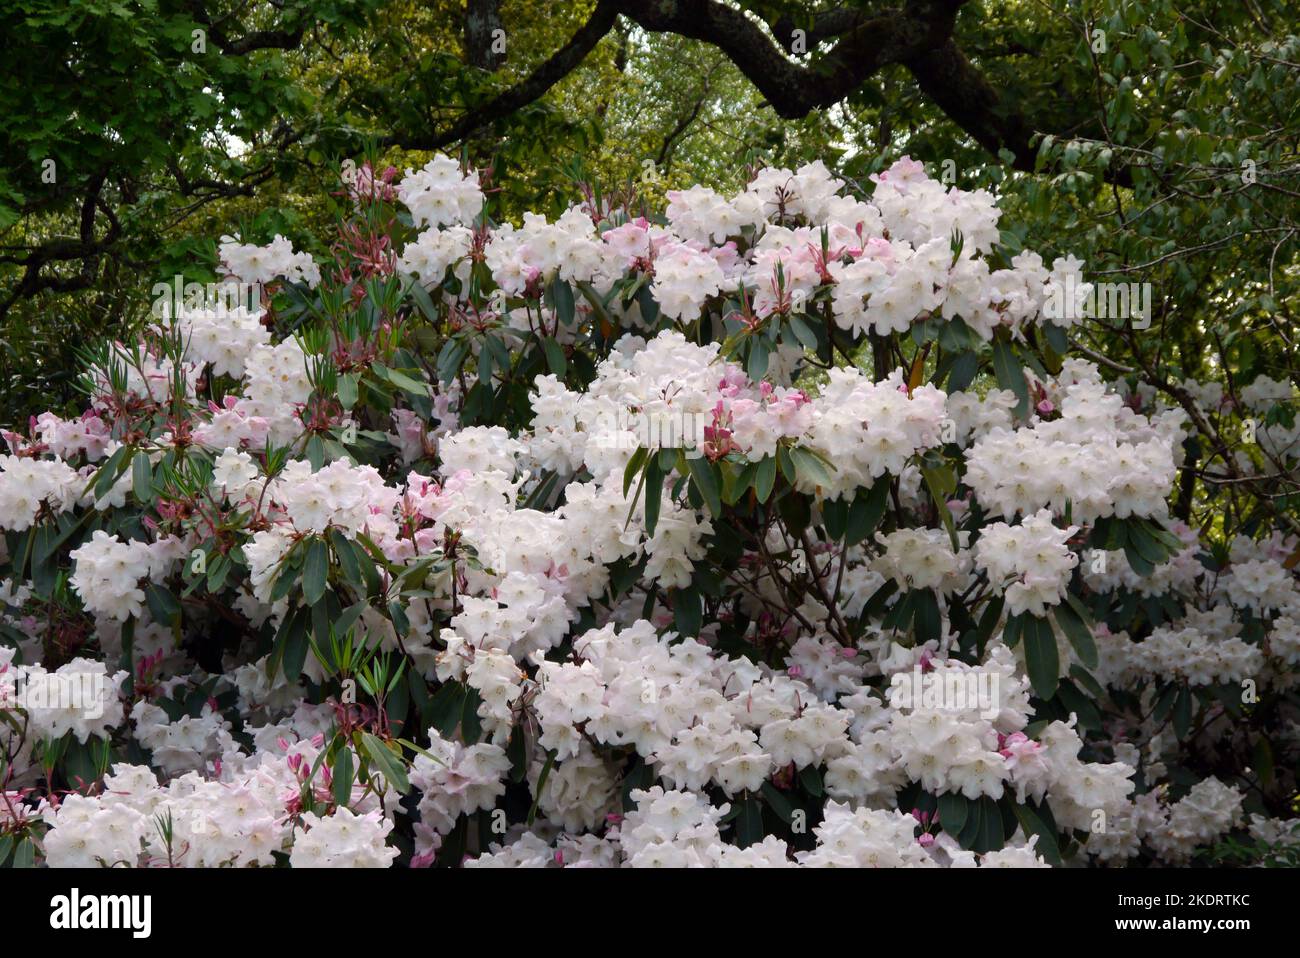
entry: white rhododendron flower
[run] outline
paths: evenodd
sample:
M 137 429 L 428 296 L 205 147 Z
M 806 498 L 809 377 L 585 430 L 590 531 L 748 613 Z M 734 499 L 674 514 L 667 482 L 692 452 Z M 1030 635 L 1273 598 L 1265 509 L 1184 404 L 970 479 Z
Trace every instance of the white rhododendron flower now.
M 202 297 L 160 311 L 134 341 L 102 345 L 87 360 L 84 407 L 35 412 L 0 459 L 0 832 L 54 867 L 1023 867 L 1202 863 L 1228 853 L 1269 861 L 1300 845 L 1294 811 L 1300 653 L 1299 539 L 1281 504 L 1248 509 L 1238 487 L 1295 472 L 1292 384 L 1262 376 L 1243 386 L 1152 377 L 1071 345 L 1090 341 L 1085 263 L 1007 246 L 995 195 L 941 184 L 904 158 L 858 185 L 824 163 L 756 170 L 743 187 L 669 189 L 664 208 L 591 194 L 508 220 L 480 172 L 438 154 L 417 171 L 344 166 L 343 228 L 320 261 L 277 235 L 264 245 L 223 238 L 218 257 L 229 281 L 266 287 L 234 309 Z M 1247 414 L 1269 419 L 1241 450 L 1203 441 L 1206 418 L 1232 437 Z M 1255 773 L 1269 742 L 1271 785 Z

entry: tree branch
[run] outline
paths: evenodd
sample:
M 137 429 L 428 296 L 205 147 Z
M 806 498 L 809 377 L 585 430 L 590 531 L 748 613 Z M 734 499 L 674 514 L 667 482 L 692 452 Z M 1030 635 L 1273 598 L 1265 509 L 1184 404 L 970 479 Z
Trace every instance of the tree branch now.
M 834 25 L 844 31 L 831 51 L 808 65 L 791 61 L 755 20 L 741 11 L 714 0 L 618 0 L 619 12 L 645 29 L 657 32 L 669 32 L 710 43 L 720 48 L 762 94 L 778 115 L 789 120 L 802 117 L 815 109 L 829 107 L 848 96 L 885 65 L 902 63 L 946 42 L 952 34 L 956 12 L 965 0 L 912 0 L 903 9 L 867 18 L 850 18 Z
M 413 149 L 434 150 L 456 142 L 537 100 L 558 82 L 578 67 L 604 36 L 613 28 L 618 13 L 616 0 L 599 0 L 589 19 L 568 42 L 524 80 L 468 114 L 445 131 L 417 137 L 390 136 L 384 139 L 384 145 Z
M 996 156 L 1005 149 L 1014 155 L 1013 167 L 1032 173 L 1037 151 L 1032 142 L 1034 131 L 1023 113 L 1009 107 L 980 71 L 970 62 L 954 41 L 950 39 L 941 45 L 908 60 L 906 64 L 924 94 L 984 148 Z
M 262 49 L 294 49 L 300 44 L 307 29 L 304 22 L 291 29 L 278 29 L 260 30 L 232 40 L 211 16 L 201 0 L 191 0 L 187 6 L 197 22 L 201 24 L 214 44 L 225 54 L 239 56 Z

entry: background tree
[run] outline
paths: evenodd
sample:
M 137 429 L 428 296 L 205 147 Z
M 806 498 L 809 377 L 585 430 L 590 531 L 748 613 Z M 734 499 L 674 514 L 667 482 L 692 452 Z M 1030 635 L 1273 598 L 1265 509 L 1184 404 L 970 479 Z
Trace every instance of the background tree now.
M 995 187 L 1022 234 L 1007 240 L 1084 258 L 1094 279 L 1151 283 L 1158 304 L 1150 331 L 1092 325 L 1085 347 L 1111 358 L 1112 373 L 1139 376 L 1178 400 L 1177 381 L 1220 368 L 1248 383 L 1260 371 L 1284 379 L 1293 367 L 1291 326 L 1296 288 L 1297 90 L 1300 56 L 1295 3 L 1138 0 L 856 3 L 678 0 L 553 3 L 530 0 L 339 0 L 265 4 L 9 0 L 0 135 L 0 294 L 6 400 L 0 422 L 23 415 L 37 396 L 56 404 L 72 399 L 68 373 L 76 341 L 139 319 L 152 280 L 184 271 L 201 237 L 242 230 L 252 242 L 283 232 L 308 249 L 335 217 L 323 194 L 336 162 L 374 144 L 382 164 L 417 165 L 430 150 L 461 151 L 472 166 L 510 171 L 493 200 L 504 213 L 559 207 L 573 177 L 654 193 L 699 180 L 724 188 L 750 158 L 793 166 L 820 157 L 859 183 L 905 152 L 964 187 Z

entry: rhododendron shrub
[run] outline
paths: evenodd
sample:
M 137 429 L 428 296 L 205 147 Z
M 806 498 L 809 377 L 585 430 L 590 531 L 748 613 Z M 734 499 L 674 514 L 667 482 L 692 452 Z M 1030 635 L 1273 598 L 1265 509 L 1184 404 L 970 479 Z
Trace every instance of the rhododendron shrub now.
M 87 356 L 83 416 L 36 415 L 0 458 L 2 755 L 0 859 L 53 865 L 532 866 L 1042 865 L 1183 863 L 1212 855 L 1285 856 L 1300 840 L 1285 797 L 1293 793 L 1300 601 L 1292 568 L 1300 543 L 1276 512 L 1220 510 L 1196 529 L 1170 511 L 1195 424 L 1259 418 L 1257 445 L 1231 453 L 1234 470 L 1295 466 L 1297 429 L 1272 411 L 1292 399 L 1290 384 L 1256 381 L 1236 409 L 1210 384 L 1180 384 L 1190 404 L 1164 404 L 1148 386 L 1074 354 L 1061 293 L 1088 296 L 1082 262 L 1017 249 L 991 194 L 946 188 L 904 159 L 859 193 L 820 165 L 758 171 L 736 196 L 699 186 L 671 194 L 663 211 L 588 188 L 562 215 L 499 223 L 477 174 L 441 155 L 416 172 L 344 167 L 350 209 L 327 258 L 226 236 L 219 249 L 227 279 L 259 290 L 251 305 L 203 298 L 163 302 L 140 341 L 108 343 Z

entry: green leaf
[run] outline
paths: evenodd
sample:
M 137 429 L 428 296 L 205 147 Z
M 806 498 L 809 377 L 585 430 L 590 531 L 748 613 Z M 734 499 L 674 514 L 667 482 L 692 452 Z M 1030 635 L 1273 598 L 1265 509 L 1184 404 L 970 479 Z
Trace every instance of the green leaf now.
M 405 793 L 410 787 L 407 772 L 403 761 L 379 739 L 371 733 L 363 731 L 360 733 L 363 750 L 384 777 L 398 792 Z
M 306 604 L 310 606 L 315 605 L 325 593 L 329 564 L 329 549 L 323 539 L 313 538 L 308 542 L 303 573 L 303 591 Z
M 1005 838 L 1001 811 L 996 801 L 989 796 L 985 795 L 978 800 L 981 807 L 981 832 L 977 840 L 976 851 L 980 854 L 999 850 L 1004 846 Z
M 328 533 L 328 537 L 332 550 L 347 583 L 359 588 L 364 585 L 359 563 L 352 545 L 338 528 L 331 527 Z
M 845 543 L 851 546 L 859 544 L 872 535 L 887 509 L 890 483 L 887 477 L 881 475 L 869 489 L 859 489 L 849 510 L 845 533 Z
M 557 754 L 556 750 L 550 750 L 547 754 L 547 758 L 539 777 L 537 785 L 534 791 L 534 799 L 528 814 L 527 823 L 531 826 L 535 820 L 543 790 L 555 763 Z
M 572 289 L 567 282 L 557 276 L 553 281 L 551 287 L 552 300 L 558 317 L 565 326 L 572 326 L 575 319 L 575 300 Z
M 696 458 L 687 458 L 687 463 L 692 482 L 699 491 L 714 518 L 722 518 L 722 503 L 714 465 L 704 455 Z
M 824 793 L 824 783 L 822 774 L 818 766 L 807 766 L 799 770 L 800 781 L 807 793 L 815 798 L 820 798 Z
M 644 506 L 645 528 L 647 537 L 652 537 L 658 522 L 662 504 L 662 494 L 665 475 L 664 471 L 660 464 L 658 456 L 652 456 L 647 464 L 644 475 Z
M 313 472 L 319 471 L 323 466 L 325 458 L 325 447 L 319 433 L 311 436 L 306 446 L 305 453 L 307 459 L 311 465 Z
M 359 390 L 358 379 L 356 373 L 346 373 L 338 376 L 337 387 L 338 397 L 344 410 L 352 410 L 358 398 Z
M 308 628 L 308 615 L 297 615 L 292 621 L 286 634 L 282 653 L 281 668 L 287 682 L 296 682 L 301 675 L 311 643 Z
M 1035 845 L 1035 852 L 1052 866 L 1059 866 L 1062 861 L 1056 834 L 1033 809 L 1023 804 L 1012 802 L 1012 809 L 1022 829 L 1027 837 L 1037 835 L 1039 839 Z
M 152 468 L 149 456 L 143 451 L 137 451 L 132 461 L 132 471 L 133 493 L 138 503 L 147 504 L 153 501 L 152 480 Z
M 909 591 L 902 595 L 882 621 L 882 629 L 887 630 L 906 630 L 910 625 L 914 614 L 917 592 Z
M 627 495 L 634 479 L 645 464 L 649 455 L 649 450 L 644 447 L 639 447 L 633 454 L 625 468 L 623 479 L 623 496 Z
M 1078 688 L 1073 681 L 1061 681 L 1056 694 L 1058 699 L 1067 712 L 1073 713 L 1077 716 L 1079 728 L 1086 730 L 1102 732 L 1102 716 L 1094 702 Z
M 737 803 L 736 831 L 737 845 L 743 848 L 762 841 L 764 833 L 761 804 L 757 799 L 751 797 Z
M 754 484 L 756 496 L 760 502 L 766 503 L 770 497 L 775 484 L 777 465 L 775 458 L 771 457 L 766 457 L 758 463 Z
M 1059 678 L 1059 652 L 1050 620 L 1026 614 L 1023 626 L 1023 639 L 1025 647 L 1026 670 L 1036 693 L 1043 699 L 1051 699 L 1055 694 Z
M 526 738 L 521 726 L 518 725 L 512 728 L 506 749 L 506 754 L 510 761 L 511 765 L 509 776 L 511 781 L 515 783 L 522 782 L 526 777 L 528 765 L 528 752 Z
M 1167 718 L 1177 699 L 1180 687 L 1173 684 L 1167 684 L 1161 691 L 1151 712 L 1152 720 L 1158 723 L 1162 722 Z
M 1127 540 L 1125 548 L 1126 556 L 1135 570 L 1144 576 L 1168 558 L 1167 550 L 1151 533 L 1143 521 L 1128 520 L 1125 524 Z M 1148 571 L 1144 572 L 1133 561 L 1131 557 L 1132 552 L 1137 553 L 1145 564 Z
M 695 637 L 699 635 L 702 622 L 702 601 L 698 591 L 693 587 L 675 590 L 673 594 L 673 603 L 674 625 L 678 632 L 684 636 Z
M 25 869 L 34 867 L 35 859 L 35 848 L 31 838 L 25 838 L 18 843 L 14 853 L 12 867 Z
M 766 803 L 783 823 L 790 824 L 793 820 L 795 807 L 788 797 L 779 790 L 769 781 L 764 781 L 761 787 L 761 793 Z
M 1055 620 L 1071 644 L 1083 665 L 1090 670 L 1098 665 L 1098 653 L 1091 629 L 1075 607 L 1068 602 L 1055 606 Z
M 1085 668 L 1078 664 L 1072 664 L 1069 669 L 1069 674 L 1076 684 L 1080 686 L 1096 699 L 1102 699 L 1105 695 L 1105 691 L 1101 685 Z
M 384 368 L 384 376 L 394 385 L 406 392 L 419 396 L 430 396 L 430 388 L 428 384 L 414 379 L 399 371 L 382 367 L 375 368 Z
M 938 806 L 939 820 L 945 832 L 955 837 L 961 833 L 967 820 L 970 807 L 969 801 L 962 795 L 956 792 L 947 792 L 938 797 Z
M 928 588 L 914 591 L 914 630 L 918 643 L 941 639 L 941 616 L 938 600 L 934 591 Z
M 1012 349 L 1009 339 L 1002 335 L 994 337 L 993 346 L 993 359 L 995 374 L 1000 387 L 1014 392 L 1017 398 L 1016 417 L 1027 418 L 1029 409 L 1029 399 L 1028 390 L 1020 360 Z
M 966 390 L 973 381 L 978 371 L 979 360 L 977 354 L 972 351 L 965 351 L 956 356 L 948 369 L 947 392 L 961 392 Z
M 563 380 L 568 365 L 562 348 L 554 337 L 548 336 L 543 338 L 542 342 L 547 364 L 550 370 L 558 379 Z
M 756 382 L 763 379 L 768 367 L 769 357 L 769 349 L 766 340 L 757 336 L 750 338 L 750 348 L 746 364 L 746 372 L 749 377 Z
M 460 682 L 450 681 L 441 685 L 430 700 L 428 719 L 429 724 L 445 737 L 451 737 L 460 723 L 465 695 L 465 688 Z
M 788 483 L 792 485 L 796 482 L 798 474 L 791 454 L 791 450 L 783 445 L 778 445 L 776 449 L 776 456 L 779 473 L 785 476 Z
M 409 285 L 408 291 L 421 313 L 431 322 L 436 323 L 438 319 L 438 311 L 428 292 L 417 279 Z
M 104 498 L 109 492 L 117 480 L 127 463 L 127 456 L 130 451 L 130 447 L 125 445 L 118 448 L 109 459 L 96 473 L 92 483 L 95 499 L 99 500 Z
M 209 593 L 215 594 L 221 591 L 231 568 L 233 564 L 227 556 L 218 554 L 208 563 L 207 586 Z
M 145 587 L 146 599 L 151 615 L 157 622 L 170 625 L 181 613 L 181 603 L 168 589 L 155 583 Z
M 949 486 L 951 471 L 950 467 L 934 468 L 922 464 L 921 472 L 942 523 L 949 535 L 953 553 L 960 552 L 960 543 L 952 516 L 947 504 L 947 495 L 945 491 Z
M 848 521 L 849 501 L 843 497 L 830 500 L 823 501 L 820 509 L 822 522 L 827 534 L 832 541 L 838 541 L 843 539 Z
M 345 609 L 331 625 L 336 636 L 345 636 L 358 620 L 368 606 L 366 600 L 361 600 Z
M 818 340 L 816 334 L 803 317 L 792 313 L 788 318 L 788 327 L 800 345 L 807 350 L 816 352 L 818 346 Z
M 396 634 L 400 637 L 404 637 L 409 633 L 410 627 L 409 620 L 399 600 L 393 599 L 386 604 L 390 620 L 393 624 Z
M 957 836 L 957 840 L 963 849 L 972 850 L 978 845 L 980 837 L 983 832 L 983 818 L 984 808 L 981 802 L 975 801 L 967 803 L 967 812 L 965 820 Z M 943 821 L 941 811 L 941 822 Z
M 808 451 L 799 447 L 792 447 L 789 452 L 791 460 L 795 466 L 798 478 L 815 486 L 825 487 L 831 485 L 832 481 L 830 471 L 819 457 Z
M 1026 614 L 1008 616 L 1003 632 L 1002 641 L 1007 647 L 1014 649 L 1019 643 L 1026 628 L 1026 620 L 1030 617 Z
M 272 603 L 276 602 L 285 597 L 300 579 L 301 571 L 297 565 L 285 562 L 276 576 L 270 598 Z
M 448 339 L 442 348 L 437 359 L 436 367 L 439 380 L 445 384 L 449 383 L 457 377 L 471 349 L 469 342 L 465 340 Z
M 338 750 L 332 770 L 333 777 L 332 786 L 332 791 L 335 804 L 346 807 L 350 801 L 354 776 L 353 755 L 350 749 L 345 745 Z
M 1154 564 L 1144 556 L 1131 539 L 1126 539 L 1123 546 L 1125 557 L 1131 567 L 1136 574 L 1142 577 L 1150 576 L 1154 571 Z

